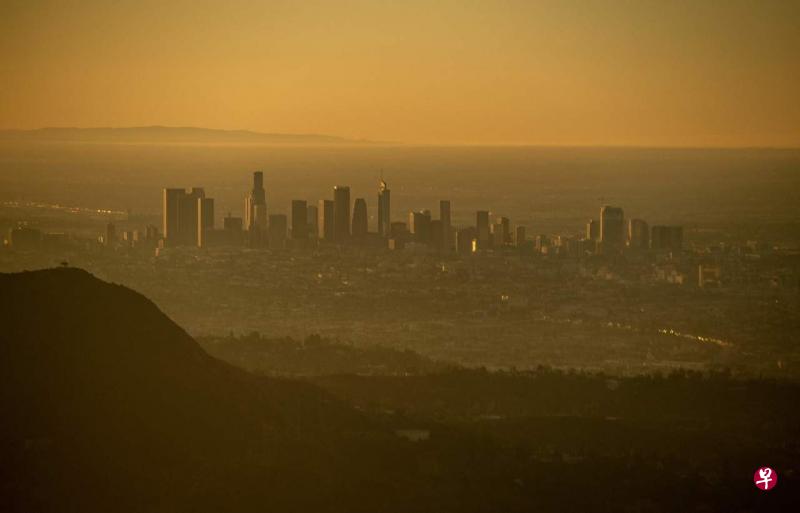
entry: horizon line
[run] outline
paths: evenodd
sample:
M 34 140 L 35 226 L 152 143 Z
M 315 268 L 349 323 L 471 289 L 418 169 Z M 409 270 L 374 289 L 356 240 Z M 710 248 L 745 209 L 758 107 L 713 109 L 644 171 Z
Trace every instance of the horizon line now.
M 441 142 L 372 140 L 368 138 L 335 135 L 318 132 L 296 132 L 262 131 L 240 128 L 216 128 L 188 125 L 167 125 L 153 124 L 151 125 L 102 126 L 60 126 L 52 125 L 33 128 L 0 128 L 0 132 L 34 132 L 48 130 L 120 130 L 143 129 L 179 129 L 201 130 L 234 134 L 238 133 L 263 136 L 312 137 L 327 138 L 340 141 L 345 144 L 350 143 L 360 143 L 375 146 L 432 147 L 512 147 L 582 149 L 605 149 L 716 150 L 800 150 L 800 142 L 796 146 L 773 144 L 706 144 L 693 144 L 605 143 L 584 143 L 576 142 L 554 143 L 507 141 L 501 142 L 471 142 L 457 141 Z M 201 141 L 197 142 L 185 141 L 165 143 L 157 141 L 138 143 L 141 144 L 205 144 Z M 258 145 L 259 142 L 245 143 L 240 144 Z M 214 144 L 233 144 L 222 142 Z M 62 141 L 66 142 L 82 142 L 80 141 Z M 314 146 L 314 142 L 307 145 Z

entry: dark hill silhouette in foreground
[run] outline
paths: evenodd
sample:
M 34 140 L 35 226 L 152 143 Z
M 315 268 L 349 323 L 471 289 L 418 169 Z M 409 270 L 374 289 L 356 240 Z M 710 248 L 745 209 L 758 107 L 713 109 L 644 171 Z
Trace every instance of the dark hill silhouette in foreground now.
M 591 414 L 598 406 L 592 383 L 606 379 L 548 373 L 534 379 L 462 371 L 430 377 L 336 377 L 318 380 L 341 400 L 310 383 L 255 376 L 210 357 L 148 299 L 124 287 L 103 282 L 82 270 L 63 268 L 0 276 L 0 512 L 72 511 L 329 512 L 689 511 L 796 511 L 798 503 L 797 476 L 789 471 L 796 452 L 797 418 L 788 407 L 798 395 L 795 384 L 723 382 L 712 386 L 766 392 L 775 397 L 761 417 L 743 424 L 739 416 L 714 413 L 699 422 L 674 405 L 667 415 L 647 415 L 661 406 L 641 407 L 642 415 L 611 419 Z M 778 488 L 767 495 L 754 488 L 751 467 L 772 461 L 784 472 Z M 565 402 L 572 414 L 531 418 L 526 401 Z M 680 399 L 688 385 L 702 393 L 702 381 L 657 379 L 657 388 L 672 387 Z M 395 436 L 396 428 L 431 432 L 429 440 L 415 443 Z M 480 404 L 492 406 L 485 413 L 503 413 L 479 420 Z M 635 391 L 662 398 L 644 382 Z M 524 399 L 532 386 L 536 399 Z
M 0 276 L 3 333 L 0 348 L 0 407 L 2 411 L 1 510 L 154 510 L 238 508 L 254 505 L 300 510 L 327 505 L 332 498 L 353 494 L 379 461 L 361 458 L 362 467 L 349 465 L 343 449 L 357 439 L 367 447 L 387 436 L 352 410 L 308 384 L 256 377 L 208 356 L 192 339 L 144 297 L 121 286 L 105 283 L 78 269 L 55 269 Z M 353 481 L 337 473 L 346 463 Z

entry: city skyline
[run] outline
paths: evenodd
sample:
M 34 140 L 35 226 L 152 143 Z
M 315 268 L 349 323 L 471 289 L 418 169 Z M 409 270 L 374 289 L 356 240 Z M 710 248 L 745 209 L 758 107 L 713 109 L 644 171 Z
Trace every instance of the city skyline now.
M 800 409 L 800 131 L 800 0 L 505 0 L 501 1 L 415 0 L 3 0 L 0 7 L 0 512 L 397 513 L 800 511 Z
M 214 199 L 205 196 L 205 189 L 201 187 L 186 189 L 163 188 L 162 193 L 162 236 L 151 233 L 151 225 L 146 228 L 147 241 L 159 240 L 158 249 L 177 246 L 229 246 L 268 247 L 272 249 L 310 249 L 321 243 L 368 245 L 382 249 L 401 250 L 408 244 L 422 245 L 438 252 L 468 254 L 488 250 L 500 250 L 513 247 L 521 251 L 535 251 L 544 254 L 554 252 L 562 256 L 581 257 L 589 255 L 619 255 L 626 251 L 682 251 L 684 244 L 683 227 L 679 225 L 650 225 L 643 219 L 625 217 L 624 208 L 605 204 L 600 208 L 599 217 L 589 219 L 583 232 L 579 229 L 576 235 L 534 233 L 524 224 L 513 223 L 507 216 L 497 215 L 492 222 L 493 213 L 487 210 L 476 210 L 474 225 L 452 224 L 450 199 L 439 199 L 438 218 L 434 218 L 430 209 L 409 210 L 406 221 L 391 221 L 390 190 L 383 177 L 377 183 L 377 216 L 371 216 L 366 200 L 362 197 L 351 198 L 351 188 L 347 185 L 337 185 L 332 187 L 332 199 L 319 199 L 316 204 L 305 199 L 291 199 L 288 214 L 267 211 L 268 197 L 263 171 L 254 171 L 253 188 L 244 198 L 244 217 L 236 217 L 229 211 L 223 221 L 222 229 L 217 229 L 214 217 Z M 106 226 L 105 245 L 115 240 L 115 226 L 111 222 Z M 139 241 L 140 230 L 124 233 L 125 240 Z M 375 219 L 375 231 L 370 231 L 371 219 Z M 21 232 L 16 237 L 31 236 Z

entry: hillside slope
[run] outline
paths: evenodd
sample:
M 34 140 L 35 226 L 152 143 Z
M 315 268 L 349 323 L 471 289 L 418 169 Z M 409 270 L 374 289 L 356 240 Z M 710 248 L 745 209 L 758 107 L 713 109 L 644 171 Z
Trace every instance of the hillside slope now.
M 79 512 L 353 512 L 706 511 L 796 511 L 800 500 L 795 469 L 797 416 L 788 413 L 798 394 L 795 384 L 668 378 L 644 378 L 608 387 L 607 378 L 546 372 L 533 376 L 460 370 L 429 376 L 328 376 L 303 382 L 255 376 L 213 358 L 145 297 L 124 287 L 103 282 L 83 271 L 66 268 L 0 275 L 0 512 L 74 511 Z M 753 466 L 768 463 L 779 469 L 781 486 L 765 495 L 752 485 Z M 723 400 L 707 412 L 682 406 L 692 396 Z M 425 433 L 419 442 L 404 439 L 407 434 Z M 755 422 L 733 411 L 743 406 Z M 745 398 L 771 396 L 761 404 Z
M 382 444 L 387 436 L 346 406 L 335 401 L 311 385 L 256 377 L 212 358 L 146 298 L 123 287 L 105 283 L 78 269 L 58 269 L 0 276 L 2 340 L 0 344 L 0 408 L 3 412 L 0 452 L 0 510 L 122 510 L 187 508 L 212 510 L 222 506 L 244 508 L 267 502 L 286 510 L 326 505 L 328 492 L 339 496 L 358 492 L 357 480 L 340 480 L 335 469 L 347 468 L 351 478 L 373 471 L 367 458 L 352 466 L 360 455 L 344 450 L 355 439 L 369 448 L 371 441 Z M 302 492 L 309 481 L 316 483 L 313 496 Z

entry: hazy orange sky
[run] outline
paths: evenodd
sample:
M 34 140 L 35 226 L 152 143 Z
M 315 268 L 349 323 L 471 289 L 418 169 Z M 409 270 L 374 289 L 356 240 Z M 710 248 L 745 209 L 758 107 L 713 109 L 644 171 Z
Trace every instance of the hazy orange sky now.
M 0 1 L 0 127 L 176 125 L 281 132 L 317 133 L 414 143 L 491 143 L 653 145 L 800 146 L 800 2 L 791 0 L 649 1 L 339 1 L 51 1 Z

